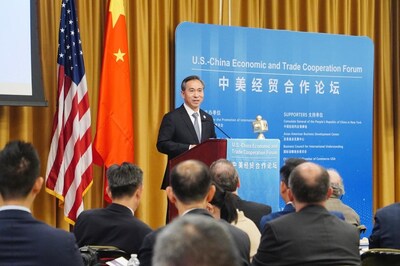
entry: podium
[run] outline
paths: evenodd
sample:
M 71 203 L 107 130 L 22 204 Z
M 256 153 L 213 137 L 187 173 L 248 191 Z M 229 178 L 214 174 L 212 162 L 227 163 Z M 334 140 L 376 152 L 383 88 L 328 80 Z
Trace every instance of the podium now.
M 181 162 L 187 160 L 194 159 L 202 162 L 209 166 L 215 161 L 222 158 L 226 158 L 227 154 L 227 139 L 210 139 L 185 152 L 174 158 L 169 161 L 169 168 L 171 173 L 172 168 Z M 178 214 L 177 210 L 174 205 L 168 201 L 168 220 L 172 221 Z

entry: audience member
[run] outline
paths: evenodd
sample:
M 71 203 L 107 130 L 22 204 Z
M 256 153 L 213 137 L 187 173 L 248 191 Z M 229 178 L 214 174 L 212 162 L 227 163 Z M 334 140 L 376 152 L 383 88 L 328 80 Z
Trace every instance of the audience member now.
M 178 108 L 164 115 L 160 126 L 156 145 L 159 152 L 168 155 L 168 161 L 175 157 L 192 148 L 204 141 L 210 138 L 216 138 L 213 117 L 199 107 L 203 101 L 205 85 L 203 81 L 197 76 L 193 75 L 185 78 L 181 84 L 181 95 L 184 101 L 184 103 Z M 164 189 L 169 185 L 169 168 L 167 163 L 167 165 L 161 188 Z M 200 137 L 197 135 L 196 130 L 197 126 L 199 131 Z
M 369 238 L 369 248 L 387 248 L 400 249 L 400 203 L 398 202 L 379 209 L 376 213 L 374 219 L 375 220 L 374 225 L 371 236 Z
M 340 212 L 344 215 L 345 221 L 356 226 L 360 226 L 360 218 L 358 214 L 349 206 L 343 203 L 341 199 L 345 193 L 344 186 L 342 178 L 336 170 L 331 168 L 327 170 L 329 175 L 330 180 L 330 184 L 333 190 L 332 194 L 326 203 L 326 207 L 329 211 L 333 211 Z
M 40 161 L 37 153 L 34 147 L 29 143 L 21 141 L 10 141 L 0 153 L 0 265 L 63 265 L 67 266 L 74 265 L 83 265 L 83 259 L 75 242 L 75 238 L 73 234 L 60 229 L 54 228 L 42 222 L 35 219 L 31 214 L 30 209 L 44 182 L 43 178 L 39 177 L 40 165 Z
M 225 226 L 214 219 L 200 215 L 184 215 L 176 219 L 162 230 L 157 237 L 154 249 L 153 265 L 158 266 L 185 266 L 189 265 L 198 266 L 241 266 L 238 251 L 230 233 Z
M 264 227 L 267 222 L 286 214 L 290 213 L 295 212 L 295 208 L 293 202 L 289 198 L 289 186 L 288 184 L 289 180 L 289 176 L 293 169 L 298 165 L 307 161 L 301 158 L 288 158 L 283 165 L 280 170 L 280 194 L 285 203 L 284 210 L 275 212 L 263 216 L 260 221 L 259 227 L 262 232 Z M 344 216 L 341 212 L 337 211 L 330 211 L 331 214 L 334 215 L 343 220 L 345 220 Z
M 169 199 L 176 207 L 180 216 L 185 215 L 201 215 L 213 219 L 212 215 L 206 210 L 207 204 L 213 197 L 215 192 L 215 187 L 211 182 L 211 178 L 208 167 L 204 163 L 194 160 L 188 160 L 180 163 L 172 169 L 170 180 L 170 185 L 166 189 L 167 195 Z M 239 229 L 225 222 L 220 222 L 227 228 L 231 235 L 239 252 L 240 260 L 240 265 L 249 265 L 250 242 L 246 233 Z M 140 266 L 152 265 L 151 261 L 153 254 L 154 245 L 157 235 L 166 227 L 163 227 L 146 236 L 139 251 Z
M 74 232 L 79 246 L 92 245 L 97 245 L 114 246 L 130 254 L 137 254 L 145 236 L 152 231 L 150 227 L 135 217 L 134 212 L 139 205 L 143 188 L 143 172 L 139 167 L 130 163 L 125 162 L 120 165 L 115 164 L 109 167 L 107 171 L 108 186 L 106 190 L 109 196 L 112 200 L 112 204 L 105 208 L 95 209 L 83 211 L 78 217 L 77 221 L 74 228 Z
M 295 212 L 295 208 L 292 201 L 290 201 L 288 192 L 289 190 L 289 178 L 290 174 L 295 167 L 302 163 L 307 162 L 307 161 L 301 158 L 288 158 L 280 169 L 280 195 L 284 201 L 286 205 L 282 211 L 275 212 L 265 215 L 261 218 L 259 226 L 260 230 L 262 230 L 267 222 L 286 214 L 290 213 Z
M 306 162 L 297 166 L 290 175 L 289 180 L 289 199 L 294 202 L 296 212 L 282 216 L 267 223 L 263 231 L 260 245 L 257 253 L 253 259 L 253 265 L 278 265 L 282 266 L 291 265 L 360 265 L 359 242 L 359 234 L 357 228 L 334 216 L 329 213 L 324 206 L 327 199 L 332 192 L 329 182 L 329 176 L 326 170 L 317 164 Z
M 233 195 L 230 191 L 224 191 L 220 186 L 216 185 L 216 191 L 214 196 L 207 206 L 207 208 L 212 215 L 217 219 L 222 219 L 228 222 L 242 230 L 249 236 L 250 242 L 250 262 L 257 251 L 260 241 L 261 234 L 258 228 L 253 221 L 246 217 L 243 212 L 238 210 L 235 205 Z
M 237 189 L 240 187 L 240 179 L 238 173 L 236 169 L 230 161 L 225 159 L 219 159 L 211 164 L 210 169 L 211 174 L 213 181 L 221 187 L 221 188 L 234 194 L 234 198 L 235 204 L 239 210 L 243 211 L 245 216 L 252 220 L 256 225 L 258 225 L 262 216 L 271 213 L 271 207 L 267 205 L 251 201 L 244 200 L 239 197 Z

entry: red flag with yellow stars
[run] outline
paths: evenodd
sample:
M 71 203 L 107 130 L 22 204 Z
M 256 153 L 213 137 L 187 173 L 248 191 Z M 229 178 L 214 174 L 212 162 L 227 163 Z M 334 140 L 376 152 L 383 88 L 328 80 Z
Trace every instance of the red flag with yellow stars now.
M 97 118 L 96 133 L 94 141 L 93 158 L 95 164 L 105 167 L 105 172 L 112 164 L 120 164 L 123 162 L 133 162 L 134 158 L 133 125 L 132 105 L 130 75 L 129 59 L 128 54 L 128 45 L 125 10 L 125 4 L 124 0 L 110 0 L 106 27 L 104 51 L 101 78 Z M 105 200 L 110 201 L 106 193 Z M 107 180 L 105 177 L 105 184 L 104 188 L 106 188 Z

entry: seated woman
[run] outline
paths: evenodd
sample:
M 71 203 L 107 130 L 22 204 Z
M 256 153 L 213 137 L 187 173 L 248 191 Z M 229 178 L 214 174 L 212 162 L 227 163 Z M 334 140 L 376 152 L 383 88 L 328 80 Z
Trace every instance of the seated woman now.
M 207 208 L 210 213 L 217 219 L 222 219 L 228 222 L 242 230 L 248 234 L 250 241 L 250 261 L 252 258 L 256 253 L 260 242 L 261 235 L 259 230 L 252 220 L 251 220 L 244 215 L 243 211 L 239 211 L 236 207 L 234 201 L 233 195 L 230 191 L 225 191 L 219 186 L 215 184 L 216 190 L 215 194 L 212 200 L 208 203 Z

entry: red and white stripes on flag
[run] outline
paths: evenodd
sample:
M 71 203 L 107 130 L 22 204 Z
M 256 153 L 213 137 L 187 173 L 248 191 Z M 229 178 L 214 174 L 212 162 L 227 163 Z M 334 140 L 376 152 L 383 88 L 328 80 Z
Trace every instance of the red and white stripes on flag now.
M 57 109 L 54 117 L 52 135 L 51 145 L 47 163 L 46 176 L 46 191 L 55 196 L 63 202 L 64 208 L 64 214 L 67 221 L 74 224 L 78 215 L 83 209 L 83 196 L 90 187 L 92 183 L 92 165 L 91 120 L 86 79 L 84 65 L 83 56 L 78 25 L 77 20 L 74 0 L 62 0 L 61 15 L 59 37 L 58 60 L 58 94 Z

